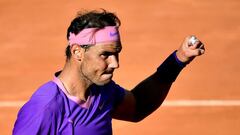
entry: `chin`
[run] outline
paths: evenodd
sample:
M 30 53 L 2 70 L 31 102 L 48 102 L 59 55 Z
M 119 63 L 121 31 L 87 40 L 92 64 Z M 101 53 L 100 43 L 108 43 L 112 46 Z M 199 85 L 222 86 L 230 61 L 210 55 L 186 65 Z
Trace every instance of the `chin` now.
M 110 79 L 103 81 L 95 82 L 95 84 L 99 86 L 103 86 L 109 83 L 112 79 Z

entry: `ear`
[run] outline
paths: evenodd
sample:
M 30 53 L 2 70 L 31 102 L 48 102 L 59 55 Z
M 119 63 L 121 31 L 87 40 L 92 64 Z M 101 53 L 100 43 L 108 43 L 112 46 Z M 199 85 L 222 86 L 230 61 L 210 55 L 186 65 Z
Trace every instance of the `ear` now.
M 77 60 L 81 61 L 83 57 L 83 52 L 84 54 L 83 47 L 82 49 L 79 45 L 75 44 L 71 46 L 71 53 L 73 58 Z

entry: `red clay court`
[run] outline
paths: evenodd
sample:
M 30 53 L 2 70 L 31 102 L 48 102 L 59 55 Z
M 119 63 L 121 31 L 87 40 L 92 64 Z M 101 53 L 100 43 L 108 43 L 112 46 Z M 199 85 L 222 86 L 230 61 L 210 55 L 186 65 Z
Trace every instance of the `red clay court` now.
M 139 123 L 132 123 L 113 120 L 113 131 L 114 135 L 213 135 L 240 135 L 240 63 L 238 59 L 240 58 L 240 0 L 182 0 L 150 0 L 146 1 L 140 0 L 117 0 L 113 1 L 107 0 L 94 0 L 90 1 L 82 0 L 25 0 L 21 1 L 17 0 L 0 0 L 0 43 L 0 63 L 1 67 L 0 74 L 0 135 L 10 135 L 16 118 L 17 113 L 21 106 L 41 84 L 52 79 L 54 72 L 61 70 L 65 60 L 64 51 L 67 44 L 66 37 L 66 30 L 70 22 L 75 16 L 77 11 L 84 9 L 96 9 L 103 8 L 116 13 L 122 21 L 121 33 L 123 48 L 120 58 L 120 68 L 116 72 L 114 80 L 119 84 L 126 88 L 131 89 L 139 82 L 155 71 L 158 65 L 173 51 L 179 47 L 184 38 L 188 35 L 194 34 L 205 43 L 206 51 L 205 55 L 197 58 L 189 65 L 182 72 L 173 86 L 163 106 L 143 121 Z

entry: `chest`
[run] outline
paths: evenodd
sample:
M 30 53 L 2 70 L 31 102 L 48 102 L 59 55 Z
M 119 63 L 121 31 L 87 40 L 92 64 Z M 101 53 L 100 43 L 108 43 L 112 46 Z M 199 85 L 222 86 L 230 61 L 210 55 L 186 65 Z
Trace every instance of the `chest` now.
M 108 95 L 98 94 L 100 95 L 93 96 L 89 108 L 84 108 L 71 102 L 72 101 L 69 102 L 70 106 L 69 115 L 65 115 L 59 127 L 59 132 L 63 135 L 67 134 L 68 135 L 71 133 L 75 135 L 81 134 L 90 135 L 111 135 L 112 133 L 112 123 L 111 112 L 113 107 L 113 103 L 111 101 L 111 97 L 107 96 Z

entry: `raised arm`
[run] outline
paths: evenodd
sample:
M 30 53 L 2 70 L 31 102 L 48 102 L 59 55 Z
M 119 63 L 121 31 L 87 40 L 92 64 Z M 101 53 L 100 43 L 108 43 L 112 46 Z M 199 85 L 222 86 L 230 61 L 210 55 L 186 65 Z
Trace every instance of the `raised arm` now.
M 204 46 L 199 40 L 193 44 L 189 41 L 192 36 L 187 36 L 184 41 L 178 50 L 173 53 L 158 67 L 156 72 L 147 78 L 130 91 L 126 90 L 124 98 L 122 102 L 113 112 L 113 118 L 123 120 L 136 122 L 140 121 L 149 115 L 159 107 L 162 103 L 166 97 L 173 82 L 174 82 L 178 75 L 185 66 L 187 64 L 193 60 L 197 56 L 202 55 L 205 51 Z

